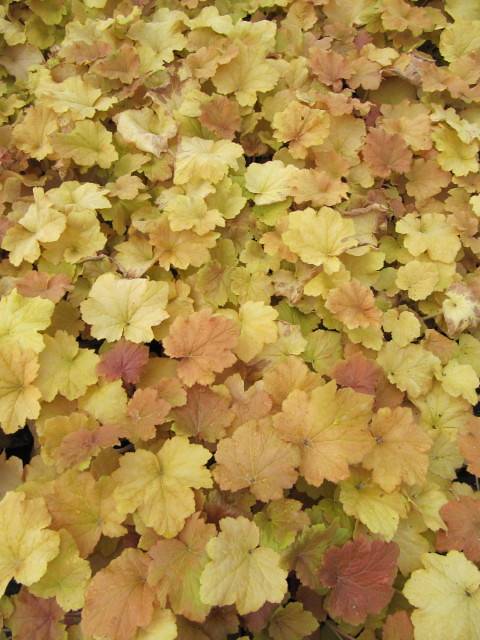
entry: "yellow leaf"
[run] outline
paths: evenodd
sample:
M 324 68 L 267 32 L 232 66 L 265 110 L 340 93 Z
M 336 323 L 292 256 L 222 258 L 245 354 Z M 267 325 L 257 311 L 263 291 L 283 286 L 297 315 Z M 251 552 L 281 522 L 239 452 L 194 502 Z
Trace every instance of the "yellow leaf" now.
M 453 358 L 445 366 L 439 379 L 445 391 L 450 395 L 454 397 L 462 397 L 473 405 L 477 404 L 478 398 L 476 390 L 480 384 L 479 378 L 473 367 L 469 364 L 462 364 Z
M 55 305 L 52 301 L 41 298 L 26 298 L 20 295 L 14 288 L 7 296 L 3 296 L 0 302 L 0 346 L 8 347 L 19 343 L 23 349 L 29 349 L 37 353 L 41 352 L 44 347 L 43 337 L 38 333 L 49 326 Z
M 396 532 L 401 517 L 405 517 L 408 511 L 408 504 L 406 498 L 398 492 L 387 493 L 372 481 L 367 473 L 358 471 L 349 479 L 340 484 L 340 501 L 346 514 L 356 517 L 374 534 L 378 534 L 387 541 L 392 540 Z
M 446 171 L 450 171 L 456 176 L 464 176 L 471 172 L 477 172 L 479 168 L 478 158 L 479 144 L 477 140 L 467 144 L 461 140 L 458 134 L 454 129 L 447 125 L 439 125 L 437 129 L 432 134 L 432 138 L 438 151 L 438 162 L 441 168 Z
M 58 240 L 47 244 L 43 252 L 43 257 L 50 262 L 54 264 L 58 264 L 64 260 L 69 263 L 75 264 L 84 258 L 94 255 L 104 247 L 106 242 L 106 237 L 100 230 L 100 224 L 95 212 L 90 210 L 76 210 L 76 206 L 68 215 L 66 228 Z
M 39 357 L 40 367 L 36 385 L 40 389 L 42 396 L 47 402 L 51 402 L 58 392 L 71 401 L 84 395 L 88 386 L 95 384 L 98 378 L 96 367 L 100 359 L 98 355 L 92 350 L 80 348 L 75 338 L 64 331 L 57 331 L 54 337 L 44 336 L 45 348 Z
M 177 638 L 177 628 L 175 616 L 169 609 L 161 609 L 157 607 L 154 611 L 152 619 L 148 626 L 139 630 L 136 637 L 136 640 L 174 640 Z
M 17 147 L 37 160 L 41 160 L 54 150 L 50 143 L 49 138 L 50 134 L 56 131 L 58 126 L 56 114 L 50 109 L 41 104 L 31 106 L 26 112 L 24 117 L 19 123 L 14 126 L 13 133 L 13 138 Z
M 113 273 L 105 273 L 96 279 L 89 293 L 89 297 L 81 303 L 82 318 L 93 327 L 91 331 L 94 337 L 112 342 L 122 337 L 136 343 L 151 341 L 154 337 L 151 327 L 160 324 L 169 315 L 165 309 L 168 299 L 168 284 L 164 282 L 150 281 L 142 278 L 128 279 L 116 278 Z
M 318 628 L 319 624 L 312 613 L 308 610 L 304 610 L 303 605 L 299 602 L 292 602 L 283 607 L 279 607 L 273 614 L 270 621 L 268 629 L 269 634 L 273 640 L 300 640 L 310 635 Z
M 408 601 L 415 607 L 411 617 L 414 627 L 416 640 L 472 640 L 480 640 L 480 572 L 473 562 L 467 560 L 463 554 L 457 551 L 449 551 L 446 556 L 433 553 L 425 554 L 422 559 L 423 568 L 414 571 L 404 587 L 403 592 Z
M 225 177 L 228 172 L 229 168 L 238 169 L 238 159 L 243 155 L 243 148 L 238 144 L 225 140 L 214 141 L 197 137 L 183 137 L 177 149 L 175 157 L 175 164 L 174 183 L 179 185 L 194 181 L 203 180 L 213 183 L 217 183 Z
M 48 529 L 51 519 L 44 502 L 43 498 L 28 499 L 24 493 L 18 492 L 8 492 L 0 503 L 0 529 L 2 533 L 0 540 L 0 593 L 4 592 L 9 581 L 13 578 L 19 583 L 29 586 L 38 581 L 46 572 L 48 563 L 59 553 L 60 537 L 58 533 Z
M 298 255 L 304 262 L 318 266 L 322 266 L 327 273 L 336 273 L 342 266 L 338 256 L 348 249 L 357 245 L 354 223 L 351 219 L 344 218 L 335 210 L 327 207 L 323 207 L 317 212 L 310 208 L 299 211 L 290 212 L 288 216 L 288 228 L 282 235 L 282 239 L 289 249 Z
M 321 109 L 315 109 L 296 101 L 289 103 L 286 109 L 275 114 L 272 122 L 275 138 L 280 141 L 289 143 L 289 150 L 293 158 L 305 158 L 310 147 L 320 145 L 325 141 L 328 136 L 330 127 L 330 118 L 328 112 Z
M 432 387 L 434 377 L 440 370 L 441 364 L 438 358 L 418 344 L 410 344 L 404 347 L 399 347 L 395 342 L 385 343 L 379 355 L 377 361 L 386 373 L 389 381 L 401 390 L 406 391 L 411 398 L 417 398 L 428 393 Z
M 240 332 L 240 336 L 235 351 L 238 357 L 244 362 L 248 362 L 260 353 L 265 344 L 270 344 L 276 341 L 278 333 L 276 322 L 275 322 L 278 317 L 278 312 L 270 306 L 262 302 L 257 302 L 249 301 L 240 306 L 239 312 L 239 318 L 241 327 Z
M 443 262 L 447 263 L 454 262 L 461 245 L 460 241 L 453 227 L 448 223 L 448 219 L 445 214 L 437 213 L 426 213 L 419 216 L 412 214 L 408 214 L 401 218 L 396 224 L 396 231 L 404 235 L 404 244 L 406 248 L 412 255 L 418 256 L 426 251 L 431 260 Z
M 229 62 L 220 66 L 212 80 L 215 87 L 219 93 L 225 95 L 234 93 L 240 106 L 253 106 L 257 98 L 257 93 L 269 91 L 275 87 L 279 78 L 279 73 L 273 61 L 265 58 L 262 51 L 256 46 L 247 46 L 239 43 L 239 53 Z
M 196 196 L 179 194 L 170 198 L 164 207 L 167 214 L 171 230 L 175 232 L 191 229 L 198 235 L 203 235 L 213 230 L 217 226 L 225 227 L 225 221 L 220 212 L 216 209 L 209 209 L 203 198 Z
M 297 171 L 290 165 L 286 165 L 279 160 L 273 160 L 265 163 L 251 163 L 247 168 L 245 172 L 245 187 L 254 195 L 253 199 L 257 205 L 266 205 L 284 201 L 291 194 L 292 190 L 291 182 Z
M 125 418 L 127 406 L 127 395 L 122 385 L 122 380 L 116 380 L 109 383 L 103 383 L 89 388 L 85 394 L 81 396 L 78 401 L 80 409 L 89 413 L 99 421 L 103 423 L 119 423 Z
M 287 589 L 286 577 L 288 573 L 279 567 L 280 556 L 271 549 L 259 546 L 260 531 L 256 525 L 243 516 L 238 518 L 224 517 L 220 522 L 220 533 L 207 544 L 207 552 L 210 559 L 201 576 L 200 596 L 204 603 L 219 606 L 235 605 L 238 611 L 242 615 L 258 610 L 266 601 L 280 603 Z
M 61 212 L 56 210 L 53 205 L 45 196 L 42 188 L 34 188 L 34 202 L 20 219 L 16 225 L 8 229 L 2 242 L 2 248 L 10 252 L 9 257 L 10 262 L 17 267 L 23 260 L 32 263 L 40 257 L 40 243 L 48 243 L 58 240 L 66 226 L 66 216 Z
M 101 90 L 92 86 L 85 81 L 81 75 L 72 75 L 68 77 L 61 82 L 53 82 L 49 74 L 42 77 L 37 89 L 37 95 L 45 104 L 59 114 L 69 113 L 75 119 L 83 119 L 93 117 L 97 109 L 107 106 L 108 102 L 112 103 L 111 99 L 101 98 L 102 94 Z
M 133 144 L 138 149 L 152 154 L 159 158 L 168 147 L 168 140 L 174 136 L 177 130 L 177 125 L 175 121 L 163 108 L 159 107 L 155 111 L 145 106 L 144 108 L 136 110 L 127 110 L 120 113 L 115 117 L 118 132 L 126 142 Z
M 41 396 L 40 391 L 32 384 L 36 378 L 39 366 L 34 352 L 25 350 L 18 346 L 5 345 L 0 347 L 0 424 L 5 433 L 14 433 L 18 428 L 23 427 L 27 418 L 32 419 L 37 418 L 40 412 L 40 405 L 39 400 Z
M 114 492 L 114 500 L 120 512 L 127 514 L 137 511 L 146 525 L 152 527 L 158 534 L 168 538 L 175 537 L 182 528 L 187 517 L 195 511 L 195 505 L 193 488 L 212 487 L 210 473 L 204 466 L 211 456 L 210 452 L 200 445 L 190 444 L 186 438 L 175 437 L 166 441 L 157 454 L 144 450 L 138 450 L 133 453 L 128 453 L 121 458 L 120 466 L 113 476 L 117 487 Z
M 89 562 L 81 558 L 75 542 L 69 532 L 61 528 L 59 532 L 60 540 L 59 554 L 49 562 L 46 572 L 40 580 L 30 587 L 29 592 L 42 598 L 48 598 L 55 597 L 59 606 L 68 611 L 82 608 L 84 603 L 84 593 L 91 575 L 91 571 Z
M 429 296 L 433 291 L 438 290 L 440 275 L 438 270 L 435 264 L 430 262 L 424 262 L 417 260 L 411 260 L 406 265 L 402 266 L 398 269 L 397 276 L 395 283 L 399 288 L 408 292 L 408 296 L 413 300 L 423 300 Z
M 391 333 L 392 340 L 400 347 L 404 347 L 420 336 L 421 330 L 421 323 L 412 311 L 402 311 L 400 312 L 396 309 L 391 309 L 384 313 L 382 323 L 384 331 Z
M 77 123 L 71 132 L 54 134 L 51 138 L 56 154 L 61 157 L 70 158 L 78 165 L 84 167 L 91 167 L 97 165 L 102 168 L 109 168 L 113 162 L 118 159 L 118 154 L 112 142 L 112 133 L 105 128 L 100 122 L 90 120 L 86 120 Z

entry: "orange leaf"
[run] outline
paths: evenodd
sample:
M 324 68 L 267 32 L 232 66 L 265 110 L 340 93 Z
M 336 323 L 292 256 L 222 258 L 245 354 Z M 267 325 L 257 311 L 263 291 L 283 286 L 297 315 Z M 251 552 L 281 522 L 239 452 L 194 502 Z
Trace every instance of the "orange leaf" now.
M 136 549 L 126 549 L 104 569 L 98 572 L 92 580 L 87 590 L 85 604 L 82 615 L 82 630 L 88 636 L 97 636 L 111 640 L 130 640 L 134 638 L 138 628 L 145 627 L 150 623 L 153 613 L 154 591 L 147 583 L 146 576 L 150 560 L 146 554 Z
M 375 445 L 363 460 L 363 466 L 372 471 L 373 480 L 387 492 L 391 492 L 403 482 L 409 485 L 422 484 L 425 479 L 429 463 L 428 453 L 431 447 L 431 439 L 423 428 L 416 423 L 411 409 L 404 407 L 399 407 L 392 409 L 386 407 L 378 410 L 371 422 L 370 431 L 375 439 Z
M 39 271 L 31 271 L 17 281 L 16 287 L 18 292 L 25 297 L 39 297 L 48 299 L 55 303 L 59 302 L 66 292 L 73 288 L 71 284 L 70 280 L 67 276 L 62 274 L 54 275 Z
M 367 135 L 363 151 L 363 156 L 367 165 L 375 176 L 386 178 L 390 176 L 392 172 L 400 173 L 404 173 L 408 171 L 410 167 L 412 159 L 412 154 L 402 137 L 398 134 L 389 134 L 384 129 L 375 128 L 370 130 Z
M 212 524 L 206 524 L 198 511 L 187 520 L 183 529 L 176 540 L 159 540 L 149 551 L 149 555 L 152 559 L 148 572 L 148 583 L 155 587 L 158 600 L 164 607 L 168 597 L 169 605 L 176 614 L 180 614 L 195 622 L 203 622 L 211 608 L 200 601 L 199 594 L 201 573 L 208 560 L 205 548 L 209 540 L 216 535 L 216 527 Z
M 460 451 L 464 457 L 467 464 L 467 468 L 469 472 L 477 476 L 480 476 L 480 418 L 472 417 L 460 433 L 458 438 Z
M 139 440 L 148 440 L 156 436 L 156 431 L 155 427 L 164 423 L 170 411 L 171 406 L 167 401 L 160 397 L 157 389 L 153 388 L 146 388 L 144 389 L 137 389 L 128 403 L 127 410 L 127 418 L 122 425 L 125 430 L 127 438 L 135 442 Z
M 175 409 L 172 413 L 175 423 L 175 432 L 179 435 L 183 435 L 210 442 L 215 442 L 224 436 L 227 429 L 234 419 L 235 414 L 229 407 L 231 401 L 209 388 L 199 385 L 195 385 L 187 391 L 187 402 L 185 406 Z
M 373 397 L 347 389 L 336 390 L 336 386 L 333 381 L 316 389 L 309 395 L 303 391 L 294 390 L 282 404 L 282 412 L 275 416 L 274 423 L 284 439 L 297 445 L 301 455 L 300 472 L 311 485 L 320 486 L 325 479 L 335 482 L 345 479 L 349 476 L 349 465 L 359 463 L 371 448 L 374 442 L 367 428 L 371 413 Z
M 300 461 L 300 457 L 296 448 L 282 441 L 268 421 L 265 420 L 257 423 L 253 421 L 244 424 L 235 431 L 232 437 L 221 440 L 219 444 L 215 455 L 216 465 L 214 471 L 214 477 L 222 490 L 236 491 L 248 487 L 256 498 L 265 502 L 283 497 L 283 490 L 289 488 L 295 483 L 298 474 L 296 468 Z
M 325 307 L 349 329 L 376 327 L 380 326 L 381 312 L 376 305 L 374 296 L 370 288 L 362 284 L 356 280 L 351 280 L 331 290 L 328 294 Z
M 233 364 L 237 358 L 233 353 L 239 337 L 239 327 L 231 320 L 221 316 L 214 316 L 209 310 L 205 309 L 185 317 L 177 317 L 171 326 L 168 337 L 163 341 L 165 352 L 171 357 L 180 359 L 178 367 L 178 375 L 188 387 L 196 383 L 208 385 L 214 381 L 215 375 Z
M 382 640 L 414 640 L 414 636 L 413 625 L 407 612 L 402 610 L 400 610 L 388 616 L 385 621 L 382 632 L 383 633 Z
M 80 429 L 65 436 L 59 446 L 56 452 L 55 459 L 62 464 L 62 469 L 67 469 L 88 461 L 92 457 L 98 455 L 101 450 L 118 444 L 119 438 L 125 435 L 114 425 L 102 425 L 92 431 L 88 429 Z
M 231 140 L 240 128 L 241 122 L 238 104 L 224 96 L 219 96 L 202 105 L 201 113 L 199 119 L 201 124 L 220 138 Z
M 455 500 L 450 501 L 441 508 L 440 515 L 447 526 L 447 531 L 438 530 L 436 541 L 436 550 L 443 552 L 453 550 L 457 550 L 462 551 L 468 559 L 474 562 L 480 561 L 480 501 L 471 496 L 462 496 Z

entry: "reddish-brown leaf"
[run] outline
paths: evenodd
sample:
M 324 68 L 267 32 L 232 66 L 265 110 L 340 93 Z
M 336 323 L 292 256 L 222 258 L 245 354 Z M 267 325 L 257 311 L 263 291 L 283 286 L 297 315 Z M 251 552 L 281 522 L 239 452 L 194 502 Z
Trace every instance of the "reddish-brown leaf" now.
M 97 368 L 98 373 L 106 379 L 110 381 L 121 378 L 124 382 L 135 384 L 139 381 L 142 371 L 148 361 L 149 355 L 149 348 L 142 344 L 137 344 L 124 340 L 120 340 L 110 349 L 101 355 L 101 360 Z
M 267 602 L 256 611 L 243 616 L 243 620 L 244 624 L 249 631 L 253 633 L 258 633 L 266 627 L 274 610 L 278 608 L 278 604 Z
M 325 601 L 325 608 L 330 615 L 336 618 L 340 618 L 351 624 L 358 624 L 364 621 L 369 614 L 375 614 L 388 604 L 394 593 L 392 585 L 397 572 L 396 564 L 399 553 L 397 543 L 372 540 L 362 536 L 338 548 L 332 547 L 325 553 L 324 564 L 320 572 L 320 579 L 325 586 L 332 588 Z
M 60 640 L 64 637 L 65 627 L 60 622 L 64 616 L 64 612 L 59 606 L 53 598 L 49 599 L 38 598 L 31 595 L 24 587 L 14 599 L 15 609 L 9 621 L 8 625 L 15 640 Z
M 375 361 L 365 357 L 361 354 L 355 354 L 346 360 L 339 362 L 334 368 L 332 372 L 332 377 L 336 380 L 338 385 L 342 387 L 349 387 L 360 393 L 375 395 L 376 388 L 382 377 L 382 371 Z

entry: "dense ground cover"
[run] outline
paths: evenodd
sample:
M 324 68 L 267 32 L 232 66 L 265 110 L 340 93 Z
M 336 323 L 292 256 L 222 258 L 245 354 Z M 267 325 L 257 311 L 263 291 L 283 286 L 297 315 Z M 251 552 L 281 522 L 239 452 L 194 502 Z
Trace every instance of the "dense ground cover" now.
M 480 425 L 474 414 L 480 371 L 479 171 L 480 121 L 480 4 L 475 0 L 418 1 L 392 0 L 120 0 L 6 0 L 0 9 L 0 295 L 0 588 L 3 637 L 21 640 L 217 640 L 242 636 L 264 640 L 375 640 L 480 640 L 480 505 L 476 476 L 480 471 Z

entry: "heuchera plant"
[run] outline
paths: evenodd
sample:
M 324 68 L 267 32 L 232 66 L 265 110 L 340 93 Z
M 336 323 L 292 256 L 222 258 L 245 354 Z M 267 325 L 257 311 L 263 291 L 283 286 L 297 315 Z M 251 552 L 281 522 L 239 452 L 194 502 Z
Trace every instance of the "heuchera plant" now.
M 474 415 L 480 371 L 480 2 L 467 0 L 4 0 L 0 11 L 0 446 L 0 615 L 3 640 L 303 640 L 480 640 L 480 503 L 476 476 L 480 474 L 480 422 Z

